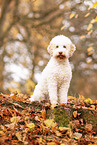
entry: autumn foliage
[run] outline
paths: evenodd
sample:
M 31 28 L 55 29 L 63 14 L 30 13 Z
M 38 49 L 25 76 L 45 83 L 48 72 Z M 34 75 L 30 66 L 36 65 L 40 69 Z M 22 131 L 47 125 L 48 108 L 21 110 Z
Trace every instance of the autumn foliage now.
M 0 94 L 0 143 L 6 145 L 16 145 L 14 144 L 20 145 L 24 144 L 25 145 L 29 144 L 30 145 L 80 145 L 84 145 L 92 144 L 96 145 L 97 143 L 97 132 L 93 131 L 93 126 L 94 125 L 85 123 L 83 118 L 80 118 L 81 113 L 78 112 L 77 109 L 82 108 L 80 109 L 85 109 L 90 110 L 95 114 L 97 115 L 97 100 L 86 99 L 82 96 L 79 96 L 79 98 L 77 98 L 70 96 L 68 97 L 68 101 L 67 105 L 62 104 L 57 106 L 53 106 L 45 101 L 41 102 L 42 103 L 37 102 L 31 103 L 29 100 L 29 96 L 21 94 L 13 93 L 9 95 Z M 58 108 L 60 109 L 65 108 L 63 109 L 68 108 L 68 107 L 76 109 L 75 111 L 72 112 L 72 116 L 71 120 L 68 124 L 67 126 L 60 126 L 57 121 L 56 123 L 53 116 L 52 119 L 50 115 L 48 118 L 48 111 L 51 110 Z

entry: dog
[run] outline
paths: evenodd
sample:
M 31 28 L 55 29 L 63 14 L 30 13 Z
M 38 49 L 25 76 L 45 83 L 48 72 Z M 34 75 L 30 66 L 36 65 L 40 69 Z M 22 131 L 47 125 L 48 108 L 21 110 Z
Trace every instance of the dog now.
M 59 35 L 57 36 L 56 36 L 51 40 L 49 45 L 47 49 L 49 54 L 51 55 L 51 59 L 49 61 L 47 65 L 44 69 L 41 75 L 41 77 L 38 83 L 35 88 L 33 95 L 31 95 L 30 101 L 41 101 L 45 99 L 45 96 L 49 96 L 50 103 L 53 104 L 60 104 L 67 103 L 67 97 L 68 91 L 70 84 L 70 83 L 72 76 L 72 72 L 71 67 L 69 61 L 69 57 L 71 57 L 76 49 L 75 45 L 73 44 L 69 38 L 63 35 Z

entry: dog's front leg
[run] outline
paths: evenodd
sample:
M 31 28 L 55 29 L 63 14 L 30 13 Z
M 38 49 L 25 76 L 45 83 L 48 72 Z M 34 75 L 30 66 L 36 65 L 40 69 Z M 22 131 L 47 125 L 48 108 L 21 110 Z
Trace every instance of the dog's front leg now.
M 49 78 L 48 81 L 48 90 L 51 104 L 57 104 L 58 103 L 57 90 L 57 81 L 52 78 Z
M 68 81 L 69 82 L 64 82 L 61 86 L 59 90 L 59 100 L 60 104 L 65 103 L 67 103 L 67 96 L 70 82 Z

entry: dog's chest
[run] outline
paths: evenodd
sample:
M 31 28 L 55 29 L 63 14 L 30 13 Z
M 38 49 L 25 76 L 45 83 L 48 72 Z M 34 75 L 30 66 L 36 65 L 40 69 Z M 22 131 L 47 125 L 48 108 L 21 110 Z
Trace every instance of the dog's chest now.
M 55 73 L 56 73 L 56 78 L 58 83 L 59 81 L 59 83 L 63 81 L 63 80 L 67 80 L 71 78 L 72 73 L 71 72 L 71 67 L 69 66 L 63 66 L 60 68 L 59 66 L 57 69 Z
M 52 79 L 57 81 L 58 84 L 59 82 L 59 84 L 63 82 L 64 81 L 70 80 L 72 76 L 71 67 L 68 60 L 66 62 L 60 63 L 56 61 L 52 60 L 48 63 L 48 64 L 45 70 L 46 73 L 47 71 L 46 75 L 47 73 L 46 77 L 48 78 L 49 77 L 50 78 L 51 76 Z

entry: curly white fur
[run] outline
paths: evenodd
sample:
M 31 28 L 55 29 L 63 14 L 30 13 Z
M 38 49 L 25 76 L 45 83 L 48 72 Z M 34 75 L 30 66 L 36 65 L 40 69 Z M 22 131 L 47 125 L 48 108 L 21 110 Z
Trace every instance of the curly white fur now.
M 47 49 L 51 56 L 51 58 L 44 70 L 43 71 L 40 80 L 36 86 L 33 94 L 30 99 L 32 101 L 39 101 L 44 100 L 46 95 L 48 95 L 50 100 L 51 104 L 66 103 L 67 103 L 67 95 L 70 84 L 71 79 L 72 77 L 72 73 L 70 65 L 68 58 L 72 56 L 72 55 L 75 50 L 75 46 L 68 37 L 61 35 L 57 35 L 59 36 L 55 36 L 51 41 Z

